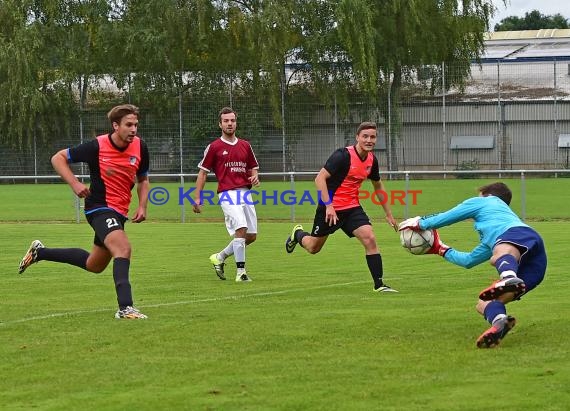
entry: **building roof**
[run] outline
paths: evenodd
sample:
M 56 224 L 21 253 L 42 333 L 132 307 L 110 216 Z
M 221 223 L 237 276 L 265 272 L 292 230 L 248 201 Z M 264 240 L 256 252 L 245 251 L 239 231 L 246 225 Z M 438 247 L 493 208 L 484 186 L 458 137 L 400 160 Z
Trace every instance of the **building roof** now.
M 485 47 L 485 51 L 481 57 L 481 62 L 486 63 L 499 61 L 506 62 L 570 60 L 570 29 L 545 29 L 541 30 L 509 31 L 486 33 Z

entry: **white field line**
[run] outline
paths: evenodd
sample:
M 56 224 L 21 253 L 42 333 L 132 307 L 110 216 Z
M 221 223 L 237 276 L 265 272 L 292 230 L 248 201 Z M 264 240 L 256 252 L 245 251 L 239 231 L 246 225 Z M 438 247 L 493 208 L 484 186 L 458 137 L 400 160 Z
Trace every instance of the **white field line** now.
M 145 305 L 136 307 L 143 308 L 152 308 L 204 303 L 245 299 L 248 298 L 273 296 L 297 292 L 303 292 L 307 291 L 354 285 L 359 284 L 368 283 L 371 281 L 361 281 L 341 283 L 323 285 L 314 287 L 263 292 L 244 294 L 222 297 L 207 298 L 203 299 L 170 302 Z M 0 327 L 5 327 L 11 325 L 33 321 L 62 317 L 105 312 L 109 312 L 108 308 L 103 309 L 83 310 L 62 312 L 44 315 L 28 317 L 9 321 L 0 321 Z

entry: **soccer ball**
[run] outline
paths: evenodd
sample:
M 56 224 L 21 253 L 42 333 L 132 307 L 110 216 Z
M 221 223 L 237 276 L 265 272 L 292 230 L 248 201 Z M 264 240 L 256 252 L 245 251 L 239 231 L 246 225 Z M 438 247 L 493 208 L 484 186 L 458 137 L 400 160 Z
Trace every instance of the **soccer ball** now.
M 412 254 L 417 255 L 425 254 L 432 246 L 434 242 L 434 236 L 432 230 L 424 230 L 416 231 L 409 229 L 405 229 L 400 232 L 400 238 L 401 244 L 406 250 Z

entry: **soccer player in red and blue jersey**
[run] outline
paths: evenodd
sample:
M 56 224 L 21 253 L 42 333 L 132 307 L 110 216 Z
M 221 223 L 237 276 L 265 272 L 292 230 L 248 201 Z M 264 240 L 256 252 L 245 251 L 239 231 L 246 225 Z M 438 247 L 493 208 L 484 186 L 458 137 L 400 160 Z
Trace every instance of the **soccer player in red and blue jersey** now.
M 298 243 L 311 254 L 319 253 L 326 241 L 329 235 L 341 228 L 348 237 L 356 237 L 364 247 L 365 251 L 367 264 L 374 283 L 374 292 L 397 292 L 383 282 L 383 265 L 382 260 L 370 220 L 360 204 L 359 199 L 359 191 L 364 180 L 370 179 L 374 188 L 374 193 L 385 193 L 384 186 L 380 176 L 378 160 L 372 152 L 377 140 L 377 125 L 372 122 L 362 122 L 357 129 L 355 145 L 336 150 L 329 158 L 315 179 L 316 188 L 320 194 L 320 202 L 317 208 L 311 233 L 305 232 L 302 225 L 295 225 L 286 242 L 286 251 L 291 254 Z M 388 224 L 396 230 L 397 225 L 387 201 L 381 201 Z
M 119 307 L 115 315 L 116 318 L 132 319 L 143 319 L 148 318 L 134 307 L 129 276 L 131 246 L 124 228 L 126 222 L 132 195 L 132 189 L 137 181 L 138 207 L 131 221 L 138 224 L 146 219 L 149 188 L 148 172 L 149 168 L 149 153 L 146 145 L 137 135 L 139 119 L 139 110 L 135 105 L 126 104 L 113 107 L 107 115 L 113 128 L 111 133 L 98 136 L 92 140 L 71 148 L 61 150 L 52 157 L 52 164 L 55 170 L 79 198 L 85 198 L 85 212 L 87 220 L 95 232 L 94 242 L 91 252 L 78 248 L 47 248 L 38 240 L 34 240 L 20 263 L 19 273 L 23 273 L 30 265 L 43 260 L 70 264 L 94 273 L 101 273 L 113 258 L 113 275 Z M 69 163 L 85 162 L 89 167 L 91 184 L 87 187 L 77 179 L 69 165 Z
M 251 145 L 245 140 L 238 138 L 235 134 L 237 126 L 237 114 L 231 107 L 223 107 L 219 114 L 219 126 L 222 132 L 221 136 L 206 147 L 203 158 L 198 165 L 199 171 L 196 182 L 195 201 L 192 208 L 195 213 L 201 213 L 202 204 L 204 199 L 202 195 L 208 173 L 213 171 L 218 181 L 217 191 L 221 207 L 224 214 L 227 232 L 234 237 L 223 250 L 210 256 L 210 261 L 214 268 L 216 275 L 222 280 L 226 279 L 224 272 L 225 259 L 234 254 L 237 269 L 235 282 L 247 282 L 252 281 L 245 270 L 245 247 L 255 241 L 257 237 L 257 217 L 254 204 L 247 200 L 247 193 L 254 186 L 259 185 L 258 170 L 259 166 Z

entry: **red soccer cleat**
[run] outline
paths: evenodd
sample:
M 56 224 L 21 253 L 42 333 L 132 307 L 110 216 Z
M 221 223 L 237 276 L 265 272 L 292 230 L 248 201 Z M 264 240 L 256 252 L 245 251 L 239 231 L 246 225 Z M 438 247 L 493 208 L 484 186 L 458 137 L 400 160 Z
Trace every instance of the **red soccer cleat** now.
M 476 343 L 478 348 L 492 348 L 497 346 L 510 330 L 514 327 L 516 323 L 516 318 L 508 316 L 496 321 L 488 330 L 487 330 L 478 338 Z
M 482 291 L 479 295 L 479 299 L 484 301 L 488 301 L 493 300 L 506 293 L 511 292 L 515 292 L 515 298 L 517 298 L 525 292 L 526 288 L 525 284 L 523 280 L 517 277 L 513 276 L 509 276 L 494 282 L 487 288 Z

